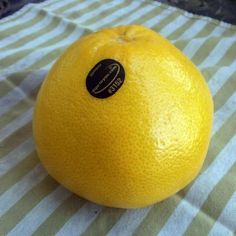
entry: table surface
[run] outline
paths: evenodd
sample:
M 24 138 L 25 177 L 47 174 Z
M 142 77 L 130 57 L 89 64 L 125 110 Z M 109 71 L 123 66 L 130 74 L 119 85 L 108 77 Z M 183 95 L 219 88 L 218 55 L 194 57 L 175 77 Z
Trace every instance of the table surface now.
M 207 16 L 223 21 L 233 24 L 236 24 L 236 1 L 234 0 L 190 0 L 192 1 L 186 0 L 157 0 L 163 3 L 175 6 L 196 14 Z

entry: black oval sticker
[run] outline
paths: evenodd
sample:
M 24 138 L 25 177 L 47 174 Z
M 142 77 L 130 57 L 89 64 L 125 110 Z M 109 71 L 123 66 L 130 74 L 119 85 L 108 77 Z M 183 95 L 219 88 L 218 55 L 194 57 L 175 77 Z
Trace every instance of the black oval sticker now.
M 117 92 L 119 90 L 123 83 L 125 78 L 125 72 L 123 66 L 117 61 L 113 59 L 104 59 L 97 63 L 91 70 L 88 75 L 86 79 L 86 85 L 87 89 L 91 95 L 97 98 L 106 98 L 111 96 Z

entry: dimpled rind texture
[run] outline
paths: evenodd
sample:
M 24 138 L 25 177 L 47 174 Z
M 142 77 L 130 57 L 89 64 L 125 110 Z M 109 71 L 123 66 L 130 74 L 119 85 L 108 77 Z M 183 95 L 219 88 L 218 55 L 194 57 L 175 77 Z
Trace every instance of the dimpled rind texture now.
M 44 166 L 50 174 L 63 185 L 78 195 L 94 202 L 108 206 L 123 208 L 131 208 L 142 207 L 162 200 L 172 195 L 187 185 L 198 173 L 203 163 L 209 144 L 213 115 L 213 104 L 211 95 L 204 79 L 192 62 L 167 40 L 155 32 L 142 26 L 132 25 L 107 29 L 85 36 L 70 46 L 55 64 L 44 81 L 37 98 L 33 122 L 33 130 L 38 154 Z M 125 72 L 125 81 L 121 88 L 109 98 L 101 99 L 93 97 L 86 88 L 86 78 L 91 69 L 100 61 L 107 58 L 116 60 L 123 65 Z

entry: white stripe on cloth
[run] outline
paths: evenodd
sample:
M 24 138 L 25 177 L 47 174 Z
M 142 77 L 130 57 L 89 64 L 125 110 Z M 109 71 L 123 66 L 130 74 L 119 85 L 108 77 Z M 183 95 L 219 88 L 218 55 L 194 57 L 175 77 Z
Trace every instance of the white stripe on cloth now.
M 50 67 L 51 69 L 53 65 L 57 60 L 59 58 L 56 58 L 54 59 L 46 65 L 40 69 L 43 69 L 41 70 L 49 71 L 50 69 Z
M 70 4 L 76 1 L 74 0 L 68 0 L 64 1 L 58 0 L 51 0 L 50 2 L 48 1 L 36 4 L 35 3 L 35 7 L 44 8 L 46 9 L 44 10 L 51 11 L 55 11 L 59 9 L 60 8 L 65 7 Z M 93 1 L 95 0 L 91 0 L 89 1 Z M 54 2 L 53 3 L 53 4 L 50 3 Z M 79 4 L 81 4 L 80 1 Z M 48 5 L 50 6 L 47 6 Z
M 17 130 L 25 125 L 29 122 L 30 122 L 32 118 L 33 108 L 32 108 L 27 111 L 23 113 L 15 119 L 10 123 L 2 128 L 0 131 L 0 142 L 7 138 L 8 137 Z
M 185 40 L 190 40 L 194 38 L 207 24 L 207 21 L 201 20 L 194 22 L 193 25 L 189 28 L 181 35 L 177 38 L 173 40 L 170 40 L 174 43 L 178 41 L 180 40 L 178 39 Z
M 170 13 L 174 13 L 168 9 L 168 8 L 164 10 L 163 9 L 161 13 L 145 22 L 143 25 L 150 28 L 154 27 L 156 25 L 161 21 L 165 19 L 170 15 L 172 14 Z
M 215 159 L 205 171 L 201 174 L 198 177 L 191 187 L 186 196 L 178 205 L 163 227 L 162 228 L 158 235 L 161 236 L 166 236 L 171 234 L 171 232 L 175 232 L 175 235 L 183 235 L 194 218 L 197 214 L 210 193 L 220 180 L 228 171 L 231 167 L 236 161 L 236 134 L 223 149 Z
M 46 55 L 44 54 L 50 53 L 50 51 L 57 49 L 59 44 L 60 47 L 62 47 L 64 41 L 66 41 L 68 45 L 68 43 L 72 43 L 70 39 L 69 41 L 69 38 L 67 38 L 53 45 L 54 46 L 45 47 L 43 51 L 41 49 L 36 50 L 30 54 L 25 57 L 14 64 L 6 68 L 2 71 L 2 76 L 4 76 L 4 72 L 7 74 L 14 72 L 21 71 L 22 69 L 26 69 L 26 66 L 29 66 L 29 63 L 25 64 L 25 61 L 29 61 L 31 62 L 30 66 L 31 65 L 33 64 L 42 57 Z M 73 36 L 68 36 L 71 37 L 72 37 L 73 42 L 75 40 Z M 121 15 L 116 15 L 116 18 L 120 16 Z M 100 26 L 102 26 L 101 22 L 99 21 Z M 78 38 L 79 38 L 79 36 L 75 36 Z M 137 7 L 137 4 L 134 5 Z M 124 14 L 127 12 L 123 12 Z M 117 12 L 116 10 L 115 14 Z M 115 19 L 114 16 L 113 19 Z M 120 11 L 119 9 L 118 11 Z M 95 25 L 94 23 L 93 25 Z M 66 46 L 65 44 L 64 46 Z
M 33 20 L 39 12 L 40 11 L 38 6 L 41 4 L 35 5 L 37 4 L 30 4 L 32 3 L 28 4 L 24 8 L 28 9 L 31 8 L 30 11 L 23 15 L 21 18 L 17 19 L 18 24 L 22 24 L 21 25 L 27 22 L 29 22 Z M 47 11 L 53 10 L 57 10 L 58 9 L 62 6 L 66 6 L 67 5 L 71 2 L 74 2 L 74 0 L 68 0 L 66 1 L 61 1 L 62 4 L 59 4 L 56 2 L 48 7 L 47 6 Z M 12 18 L 12 20 L 4 24 L 1 24 L 0 31 L 0 33 L 3 32 L 8 29 L 16 26 L 15 22 Z M 20 32 L 21 30 L 17 31 Z M 1 41 L 1 36 L 0 39 Z M 24 30 L 23 28 L 22 30 Z M 16 16 L 17 18 L 17 15 Z
M 7 93 L 4 97 L 0 98 L 0 105 L 1 109 L 0 112 L 0 116 L 1 116 L 7 112 L 12 109 L 12 107 L 19 103 L 20 100 L 27 98 L 31 91 L 41 84 L 43 80 L 46 75 L 46 71 L 41 71 L 43 70 L 35 72 L 27 76 L 19 86 L 15 87 Z
M 31 49 L 35 49 L 33 48 L 37 47 L 51 39 L 58 36 L 63 33 L 67 25 L 64 21 L 61 21 L 57 27 L 47 33 L 44 34 L 43 37 L 38 37 L 38 38 L 27 42 L 21 47 L 19 47 L 11 49 L 4 51 L 0 51 L 0 59 L 4 59 L 4 58 L 14 54 L 20 52 L 24 50 Z
M 106 5 L 102 4 L 98 7 L 94 9 L 86 14 L 85 15 L 84 13 L 82 18 L 81 16 L 77 17 L 79 24 L 82 24 L 83 26 L 83 23 L 90 19 L 95 18 L 95 17 L 100 15 L 101 13 L 106 11 L 113 7 L 114 7 L 121 4 L 122 3 L 126 1 L 124 0 L 117 0 L 119 1 L 114 1 L 104 4 Z M 66 17 L 70 15 L 70 14 L 66 13 L 68 14 L 65 15 Z
M 31 66 L 45 56 L 54 50 L 56 50 L 68 46 L 79 38 L 82 34 L 84 32 L 83 29 L 75 29 L 73 32 L 62 40 L 58 42 L 51 46 L 45 47 L 44 50 L 38 49 L 29 54 L 25 57 L 16 62 L 16 63 L 11 65 L 3 70 L 2 71 L 2 76 L 5 76 L 12 73 L 16 73 L 22 71 Z
M 184 47 L 182 51 L 189 57 L 192 58 L 200 48 L 205 42 L 208 39 L 212 37 L 216 37 L 221 35 L 226 29 L 224 28 L 216 27 L 211 33 L 204 37 L 194 39 L 190 40 L 188 44 Z
M 87 9 L 88 8 L 93 4 L 94 4 L 95 1 L 93 0 L 89 1 L 84 1 L 72 7 L 71 7 L 62 13 L 59 14 L 59 16 L 65 18 L 69 18 L 72 14 L 76 13 L 81 10 Z M 74 0 L 73 2 L 75 2 Z
M 35 186 L 44 179 L 47 175 L 47 174 L 40 164 L 36 166 L 26 175 L 9 189 L 0 196 L 0 217 L 4 215 L 9 209 L 23 197 L 29 190 Z
M 55 5 L 56 3 L 56 6 L 61 5 L 59 4 L 63 1 L 59 0 L 47 0 L 45 1 L 44 1 L 40 3 L 32 3 L 35 4 L 33 5 L 38 4 L 36 5 L 44 8 L 45 7 L 49 8 L 51 5 Z
M 11 44 L 19 41 L 20 39 L 20 38 L 31 35 L 45 28 L 46 27 L 53 21 L 54 17 L 51 15 L 45 15 L 42 19 L 35 24 L 32 24 L 32 26 L 28 28 L 23 28 L 25 29 L 20 30 L 16 33 L 12 34 L 0 41 L 1 48 L 4 48 Z
M 226 205 L 215 223 L 212 228 L 208 235 L 210 236 L 223 235 L 231 235 L 233 236 L 235 231 L 236 231 L 236 193 L 235 191 Z
M 141 17 L 155 8 L 153 5 L 148 5 L 146 6 L 145 6 L 140 9 L 139 9 L 128 16 L 128 18 L 124 18 L 123 20 L 119 22 L 114 24 L 114 26 L 126 24 L 130 24 L 131 23 L 137 19 L 141 18 Z
M 177 25 L 179 29 L 184 23 L 186 23 L 188 20 L 189 19 L 185 16 L 179 15 L 181 16 L 178 16 L 175 20 L 171 22 L 167 25 L 163 28 L 165 29 L 161 29 L 159 33 L 163 35 L 164 37 L 168 37 L 173 31 L 173 28 L 174 30 Z
M 228 79 L 235 73 L 236 73 L 236 60 L 229 65 L 221 67 L 220 68 L 219 70 L 215 72 L 211 79 L 208 83 L 208 85 L 211 91 L 213 97 L 214 96 L 217 94 L 217 93 L 223 86 Z
M 0 36 L 2 31 L 3 32 L 8 29 L 9 29 L 9 27 L 14 25 L 16 24 L 12 24 L 12 22 L 19 21 L 23 19 L 25 19 L 23 18 L 31 13 L 32 4 L 30 3 L 29 3 L 19 10 L 14 14 L 7 16 L 1 19 L 0 34 Z M 0 38 L 1 40 L 1 37 Z
M 59 186 L 56 190 L 51 193 L 37 204 L 30 212 L 28 212 L 26 216 L 18 222 L 14 228 L 6 235 L 10 236 L 21 235 L 22 233 L 26 236 L 30 236 L 50 215 L 55 209 L 69 197 L 72 193 L 61 186 Z
M 216 65 L 224 56 L 228 49 L 235 43 L 236 43 L 236 34 L 229 38 L 222 38 L 219 42 L 210 53 L 206 59 L 205 57 L 205 61 L 204 59 L 199 66 L 199 68 L 204 69 L 208 67 Z M 222 56 L 219 56 L 220 55 Z
M 56 236 L 75 235 L 81 235 L 95 219 L 99 213 L 100 213 L 103 208 L 102 206 L 89 202 L 88 202 L 75 213 L 65 224 L 56 235 Z
M 174 33 L 172 32 L 176 32 L 174 31 L 178 29 L 174 28 L 173 26 L 171 30 L 169 27 L 172 22 L 166 25 L 166 26 L 161 29 L 160 33 L 164 33 L 162 32 L 169 34 Z M 163 17 L 159 18 L 159 20 L 163 20 L 167 18 L 168 18 L 169 15 L 167 15 L 163 13 L 163 15 L 166 15 L 164 16 L 166 17 L 162 18 Z M 182 19 L 183 21 L 183 18 L 179 19 L 181 20 Z M 160 15 L 162 15 L 161 13 Z
M 48 32 L 42 35 L 41 36 L 41 37 L 36 38 L 27 42 L 21 47 L 16 48 L 5 51 L 0 52 L 0 60 L 1 58 L 3 59 L 7 56 L 12 55 L 22 50 L 35 48 L 35 47 L 39 46 L 44 43 L 51 39 L 56 37 L 64 33 L 64 30 L 68 27 L 70 23 L 73 24 L 75 24 L 70 21 L 68 21 L 64 19 L 61 19 L 59 25 L 55 28 Z M 85 2 L 81 4 L 80 4 L 76 7 L 76 11 L 89 7 L 93 2 Z M 87 12 L 89 13 L 84 14 L 82 19 L 86 18 L 86 16 L 89 16 L 89 18 L 94 17 L 94 12 L 99 13 L 99 12 L 96 8 L 94 11 L 93 11 Z M 71 10 L 69 15 L 69 10 L 65 11 L 65 12 L 67 16 L 70 16 L 71 12 Z M 21 34 L 22 37 L 17 39 L 17 41 L 21 39 L 21 38 L 25 36 L 22 31 Z M 110 7 L 118 4 L 112 4 Z M 102 9 L 104 9 L 104 6 L 102 6 Z M 81 16 L 80 16 L 76 18 L 81 18 Z M 9 42 L 10 45 L 13 42 Z M 74 7 L 73 10 L 74 11 L 75 11 Z M 108 9 L 108 8 L 109 7 L 105 8 Z M 35 27 L 33 26 L 32 26 L 33 28 Z M 30 31 L 31 33 L 33 32 L 31 31 Z
M 113 21 L 119 17 L 132 11 L 133 10 L 138 8 L 141 4 L 141 3 L 136 1 L 132 1 L 129 5 L 120 9 L 105 17 L 99 20 L 99 21 L 89 25 L 89 28 L 95 31 L 96 30 L 100 28 L 104 25 L 108 23 Z
M 18 146 L 18 147 L 13 150 L 1 159 L 0 160 L 0 177 L 1 177 L 14 167 L 20 162 L 26 158 L 29 154 L 33 152 L 34 148 L 34 143 L 32 139 L 32 137 L 29 138 Z
M 214 118 L 214 122 L 212 131 L 212 135 L 214 135 L 222 126 L 226 121 L 236 110 L 236 91 L 227 101 L 219 110 L 215 112 Z
M 30 41 L 26 42 L 23 46 L 7 50 L 8 51 L 1 51 L 0 54 L 0 59 L 3 59 L 8 56 L 13 55 L 24 50 L 31 49 L 33 49 L 40 46 L 42 44 L 47 42 L 48 41 L 61 35 L 64 33 L 66 29 L 69 25 L 67 21 L 63 20 L 64 21 L 60 21 L 59 25 L 55 28 L 37 38 Z
M 126 236 L 132 236 L 134 231 L 147 215 L 151 208 L 151 206 L 134 210 L 127 210 L 122 216 L 116 223 L 108 233 L 107 236 L 121 236 L 125 235 Z

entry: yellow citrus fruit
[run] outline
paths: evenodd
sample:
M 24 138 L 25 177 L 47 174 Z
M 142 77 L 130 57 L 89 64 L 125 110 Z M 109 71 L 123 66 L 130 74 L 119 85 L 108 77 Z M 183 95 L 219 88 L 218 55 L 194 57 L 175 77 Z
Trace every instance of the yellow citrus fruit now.
M 142 207 L 162 200 L 173 194 L 188 184 L 198 173 L 203 163 L 208 148 L 212 123 L 213 105 L 211 95 L 204 79 L 193 63 L 165 38 L 151 30 L 137 25 L 131 25 L 107 29 L 85 36 L 70 46 L 51 69 L 40 90 L 37 100 L 33 123 L 34 134 L 39 156 L 47 171 L 58 181 L 72 191 L 82 197 L 103 205 L 124 208 L 131 208 Z

